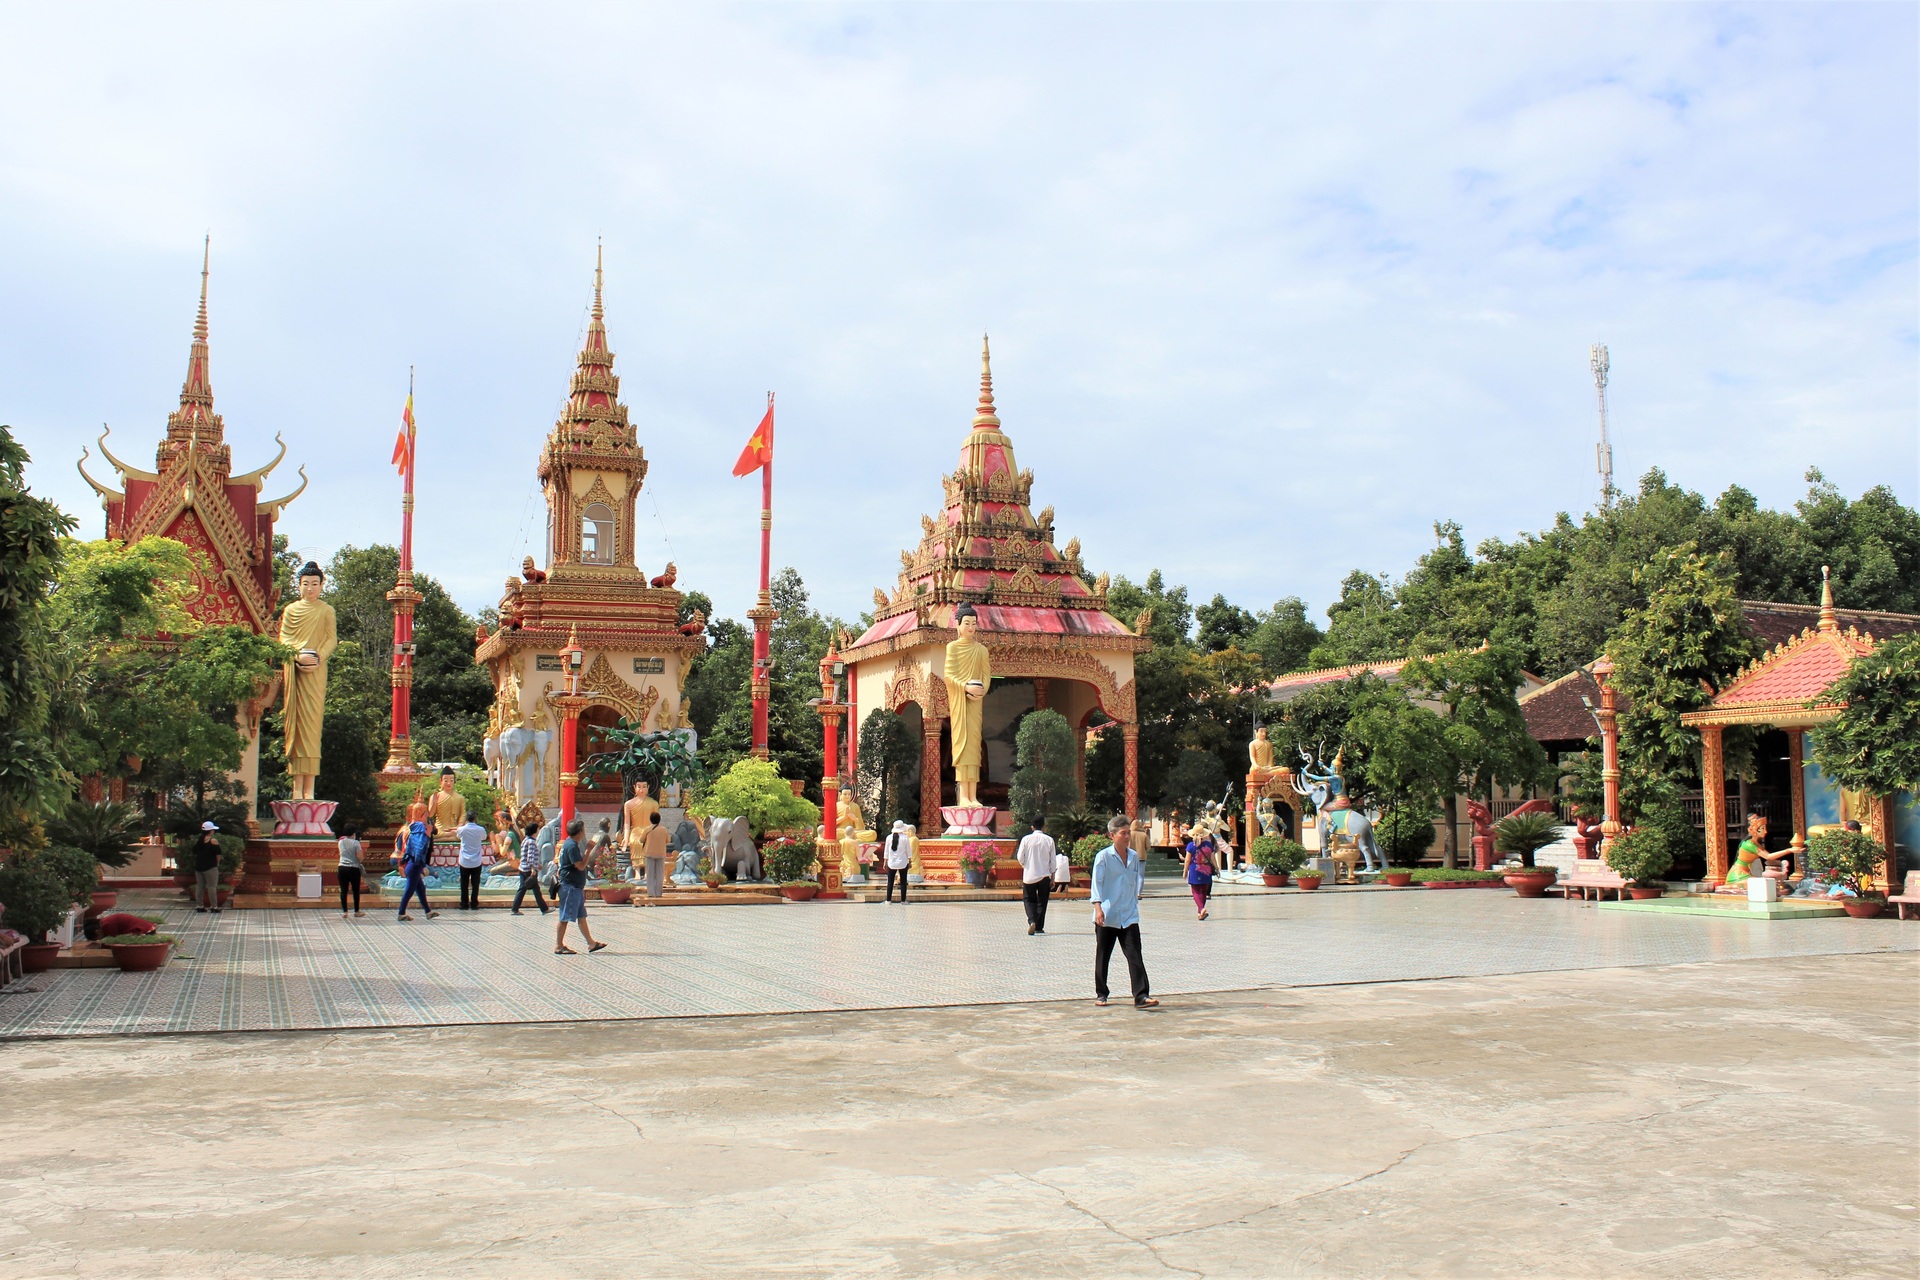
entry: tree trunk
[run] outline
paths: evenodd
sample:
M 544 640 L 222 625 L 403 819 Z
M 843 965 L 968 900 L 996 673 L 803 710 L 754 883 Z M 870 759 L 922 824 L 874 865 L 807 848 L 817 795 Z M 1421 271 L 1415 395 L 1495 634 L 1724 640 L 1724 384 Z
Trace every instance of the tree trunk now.
M 1443 867 L 1450 869 L 1455 868 L 1457 864 L 1458 847 L 1457 832 L 1457 810 L 1458 798 L 1456 794 L 1450 793 L 1443 799 L 1443 811 L 1445 827 L 1443 838 Z

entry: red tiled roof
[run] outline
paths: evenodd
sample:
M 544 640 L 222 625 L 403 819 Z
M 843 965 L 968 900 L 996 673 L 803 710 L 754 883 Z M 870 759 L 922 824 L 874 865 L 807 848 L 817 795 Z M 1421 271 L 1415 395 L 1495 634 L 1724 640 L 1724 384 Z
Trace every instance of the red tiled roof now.
M 1289 674 L 1271 681 L 1266 686 L 1270 696 L 1277 701 L 1286 701 L 1312 687 L 1351 679 L 1363 673 L 1370 673 L 1379 678 L 1390 680 L 1397 676 L 1408 660 L 1399 659 L 1388 661 L 1352 664 Z
M 1741 608 L 1751 630 L 1764 645 L 1771 647 L 1786 643 L 1818 623 L 1820 606 L 1768 601 L 1741 601 Z M 1885 640 L 1897 635 L 1920 631 L 1920 615 L 1860 610 L 1835 609 L 1834 614 L 1840 630 L 1854 629 L 1872 636 L 1877 640 Z
M 1601 698 L 1599 686 L 1586 667 L 1581 667 L 1523 696 L 1520 702 L 1520 709 L 1530 735 L 1536 742 L 1557 742 L 1580 741 L 1597 736 L 1598 728 L 1584 698 L 1597 709 Z

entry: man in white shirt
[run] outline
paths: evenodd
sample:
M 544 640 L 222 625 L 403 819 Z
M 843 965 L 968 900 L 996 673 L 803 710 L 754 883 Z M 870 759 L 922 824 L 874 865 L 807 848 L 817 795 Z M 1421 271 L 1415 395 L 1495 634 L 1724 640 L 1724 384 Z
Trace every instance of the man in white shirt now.
M 487 834 L 484 828 L 470 817 L 456 829 L 461 848 L 458 857 L 460 884 L 460 910 L 480 910 L 479 894 L 487 848 Z
M 1054 872 L 1057 849 L 1056 842 L 1044 831 L 1045 817 L 1036 817 L 1033 822 L 1031 832 L 1020 841 L 1016 851 L 1016 858 L 1022 866 L 1023 900 L 1028 922 L 1028 935 L 1043 934 Z

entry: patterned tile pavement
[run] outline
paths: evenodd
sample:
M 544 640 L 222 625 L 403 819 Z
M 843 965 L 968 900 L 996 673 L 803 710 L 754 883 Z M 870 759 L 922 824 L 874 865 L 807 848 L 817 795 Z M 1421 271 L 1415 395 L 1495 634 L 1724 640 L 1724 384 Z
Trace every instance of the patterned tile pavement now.
M 591 907 L 589 921 L 610 949 L 595 956 L 553 956 L 551 916 L 455 912 L 403 924 L 382 910 L 350 923 L 322 910 L 243 911 L 201 916 L 158 894 L 126 902 L 182 937 L 183 957 L 153 975 L 68 969 L 34 976 L 0 993 L 0 1038 L 138 1033 L 353 1028 L 754 1014 L 1078 999 L 1090 996 L 1091 923 L 1085 903 L 1054 904 L 1048 935 L 1029 938 L 1018 903 L 807 904 L 690 910 Z M 1204 924 L 1169 886 L 1143 902 L 1144 950 L 1156 995 L 1316 985 L 1920 949 L 1920 925 L 1841 919 L 1762 922 L 1621 913 L 1491 891 L 1383 891 L 1225 896 Z M 1124 966 L 1116 955 L 1115 990 L 1125 993 Z

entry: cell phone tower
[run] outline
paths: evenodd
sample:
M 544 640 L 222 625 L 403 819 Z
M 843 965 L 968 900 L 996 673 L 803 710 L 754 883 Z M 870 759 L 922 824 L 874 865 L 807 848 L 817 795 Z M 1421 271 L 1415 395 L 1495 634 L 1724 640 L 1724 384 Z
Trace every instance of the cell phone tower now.
M 1596 343 L 1590 347 L 1590 365 L 1595 381 L 1599 413 L 1600 436 L 1596 451 L 1598 469 L 1601 481 L 1601 508 L 1610 509 L 1614 493 L 1612 452 L 1608 433 L 1607 390 L 1609 367 L 1609 350 L 1604 344 Z

